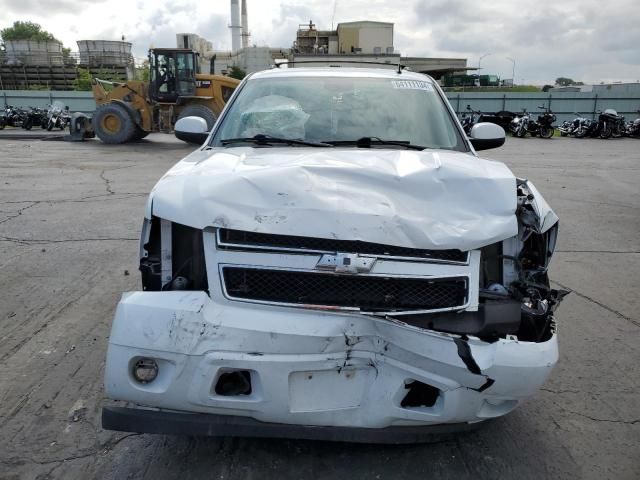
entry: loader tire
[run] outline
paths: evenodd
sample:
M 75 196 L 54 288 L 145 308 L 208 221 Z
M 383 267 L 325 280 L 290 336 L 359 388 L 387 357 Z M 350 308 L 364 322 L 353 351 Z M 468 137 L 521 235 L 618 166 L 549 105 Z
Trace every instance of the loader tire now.
M 216 114 L 210 109 L 204 105 L 194 104 L 186 107 L 181 111 L 178 117 L 178 120 L 189 116 L 194 116 L 202 118 L 206 121 L 208 131 L 210 132 L 214 125 L 217 119 Z M 191 141 L 185 137 L 183 137 L 176 133 L 176 137 L 179 139 L 189 143 L 196 143 L 200 144 L 200 142 L 195 142 Z
M 122 106 L 115 103 L 111 103 L 99 106 L 93 117 L 92 123 L 96 134 L 102 142 L 109 144 L 121 144 L 131 141 L 134 137 L 137 127 L 126 109 Z

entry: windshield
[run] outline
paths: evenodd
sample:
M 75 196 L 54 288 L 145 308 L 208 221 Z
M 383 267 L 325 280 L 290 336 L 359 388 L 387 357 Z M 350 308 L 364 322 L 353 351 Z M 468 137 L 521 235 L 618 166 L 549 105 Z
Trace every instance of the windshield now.
M 398 141 L 429 148 L 467 151 L 466 147 L 442 99 L 430 81 L 382 78 L 344 77 L 317 77 L 266 78 L 249 80 L 231 105 L 213 139 L 213 145 L 218 146 L 225 144 L 224 140 L 246 138 L 263 135 L 285 139 L 327 143 L 335 142 L 342 145 L 367 137 L 385 141 Z

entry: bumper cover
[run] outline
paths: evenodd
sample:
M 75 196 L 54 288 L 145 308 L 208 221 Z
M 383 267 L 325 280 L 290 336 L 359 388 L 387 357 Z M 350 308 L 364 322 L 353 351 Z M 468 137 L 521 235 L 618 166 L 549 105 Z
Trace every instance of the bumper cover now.
M 543 343 L 520 342 L 513 339 L 501 339 L 492 343 L 422 329 L 394 321 L 361 315 L 261 305 L 239 302 L 215 302 L 203 292 L 175 292 L 136 292 L 124 294 L 116 312 L 108 349 L 105 376 L 106 397 L 157 409 L 208 415 L 188 418 L 176 417 L 171 422 L 193 425 L 201 420 L 210 427 L 193 427 L 195 432 L 232 429 L 220 416 L 241 420 L 237 431 L 263 430 L 276 432 L 290 426 L 296 438 L 314 438 L 300 432 L 318 427 L 356 428 L 349 438 L 366 437 L 360 430 L 418 427 L 472 423 L 506 414 L 537 391 L 547 378 L 558 359 L 556 336 Z M 250 372 L 252 388 L 249 395 L 223 396 L 217 394 L 214 387 L 219 376 L 230 370 L 241 370 Z M 438 388 L 438 398 L 432 406 L 402 407 L 401 403 L 407 392 L 407 385 L 415 380 Z M 141 384 L 132 379 L 132 366 L 142 357 L 155 358 L 159 366 L 159 376 L 151 383 Z M 126 427 L 128 421 L 108 421 L 104 428 L 143 428 L 134 422 Z M 160 412 L 140 414 L 154 419 Z

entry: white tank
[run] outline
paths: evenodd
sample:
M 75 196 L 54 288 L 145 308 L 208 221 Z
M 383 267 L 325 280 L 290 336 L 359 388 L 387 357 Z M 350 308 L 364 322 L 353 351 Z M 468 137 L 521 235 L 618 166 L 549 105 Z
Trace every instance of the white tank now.
M 6 63 L 10 65 L 26 65 L 49 66 L 63 66 L 62 43 L 55 41 L 10 40 L 6 40 L 5 45 Z
M 90 66 L 129 66 L 133 61 L 131 50 L 132 43 L 121 41 L 97 40 L 82 40 L 77 41 L 80 57 L 80 64 Z

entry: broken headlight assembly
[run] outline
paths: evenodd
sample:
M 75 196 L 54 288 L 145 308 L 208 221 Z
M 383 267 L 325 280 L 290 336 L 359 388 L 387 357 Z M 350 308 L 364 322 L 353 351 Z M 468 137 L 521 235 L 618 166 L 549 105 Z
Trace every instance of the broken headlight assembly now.
M 140 250 L 140 267 L 143 290 L 148 291 L 191 290 L 201 290 L 208 291 L 202 232 L 203 231 L 155 217 L 149 219 L 145 218 L 142 230 Z

